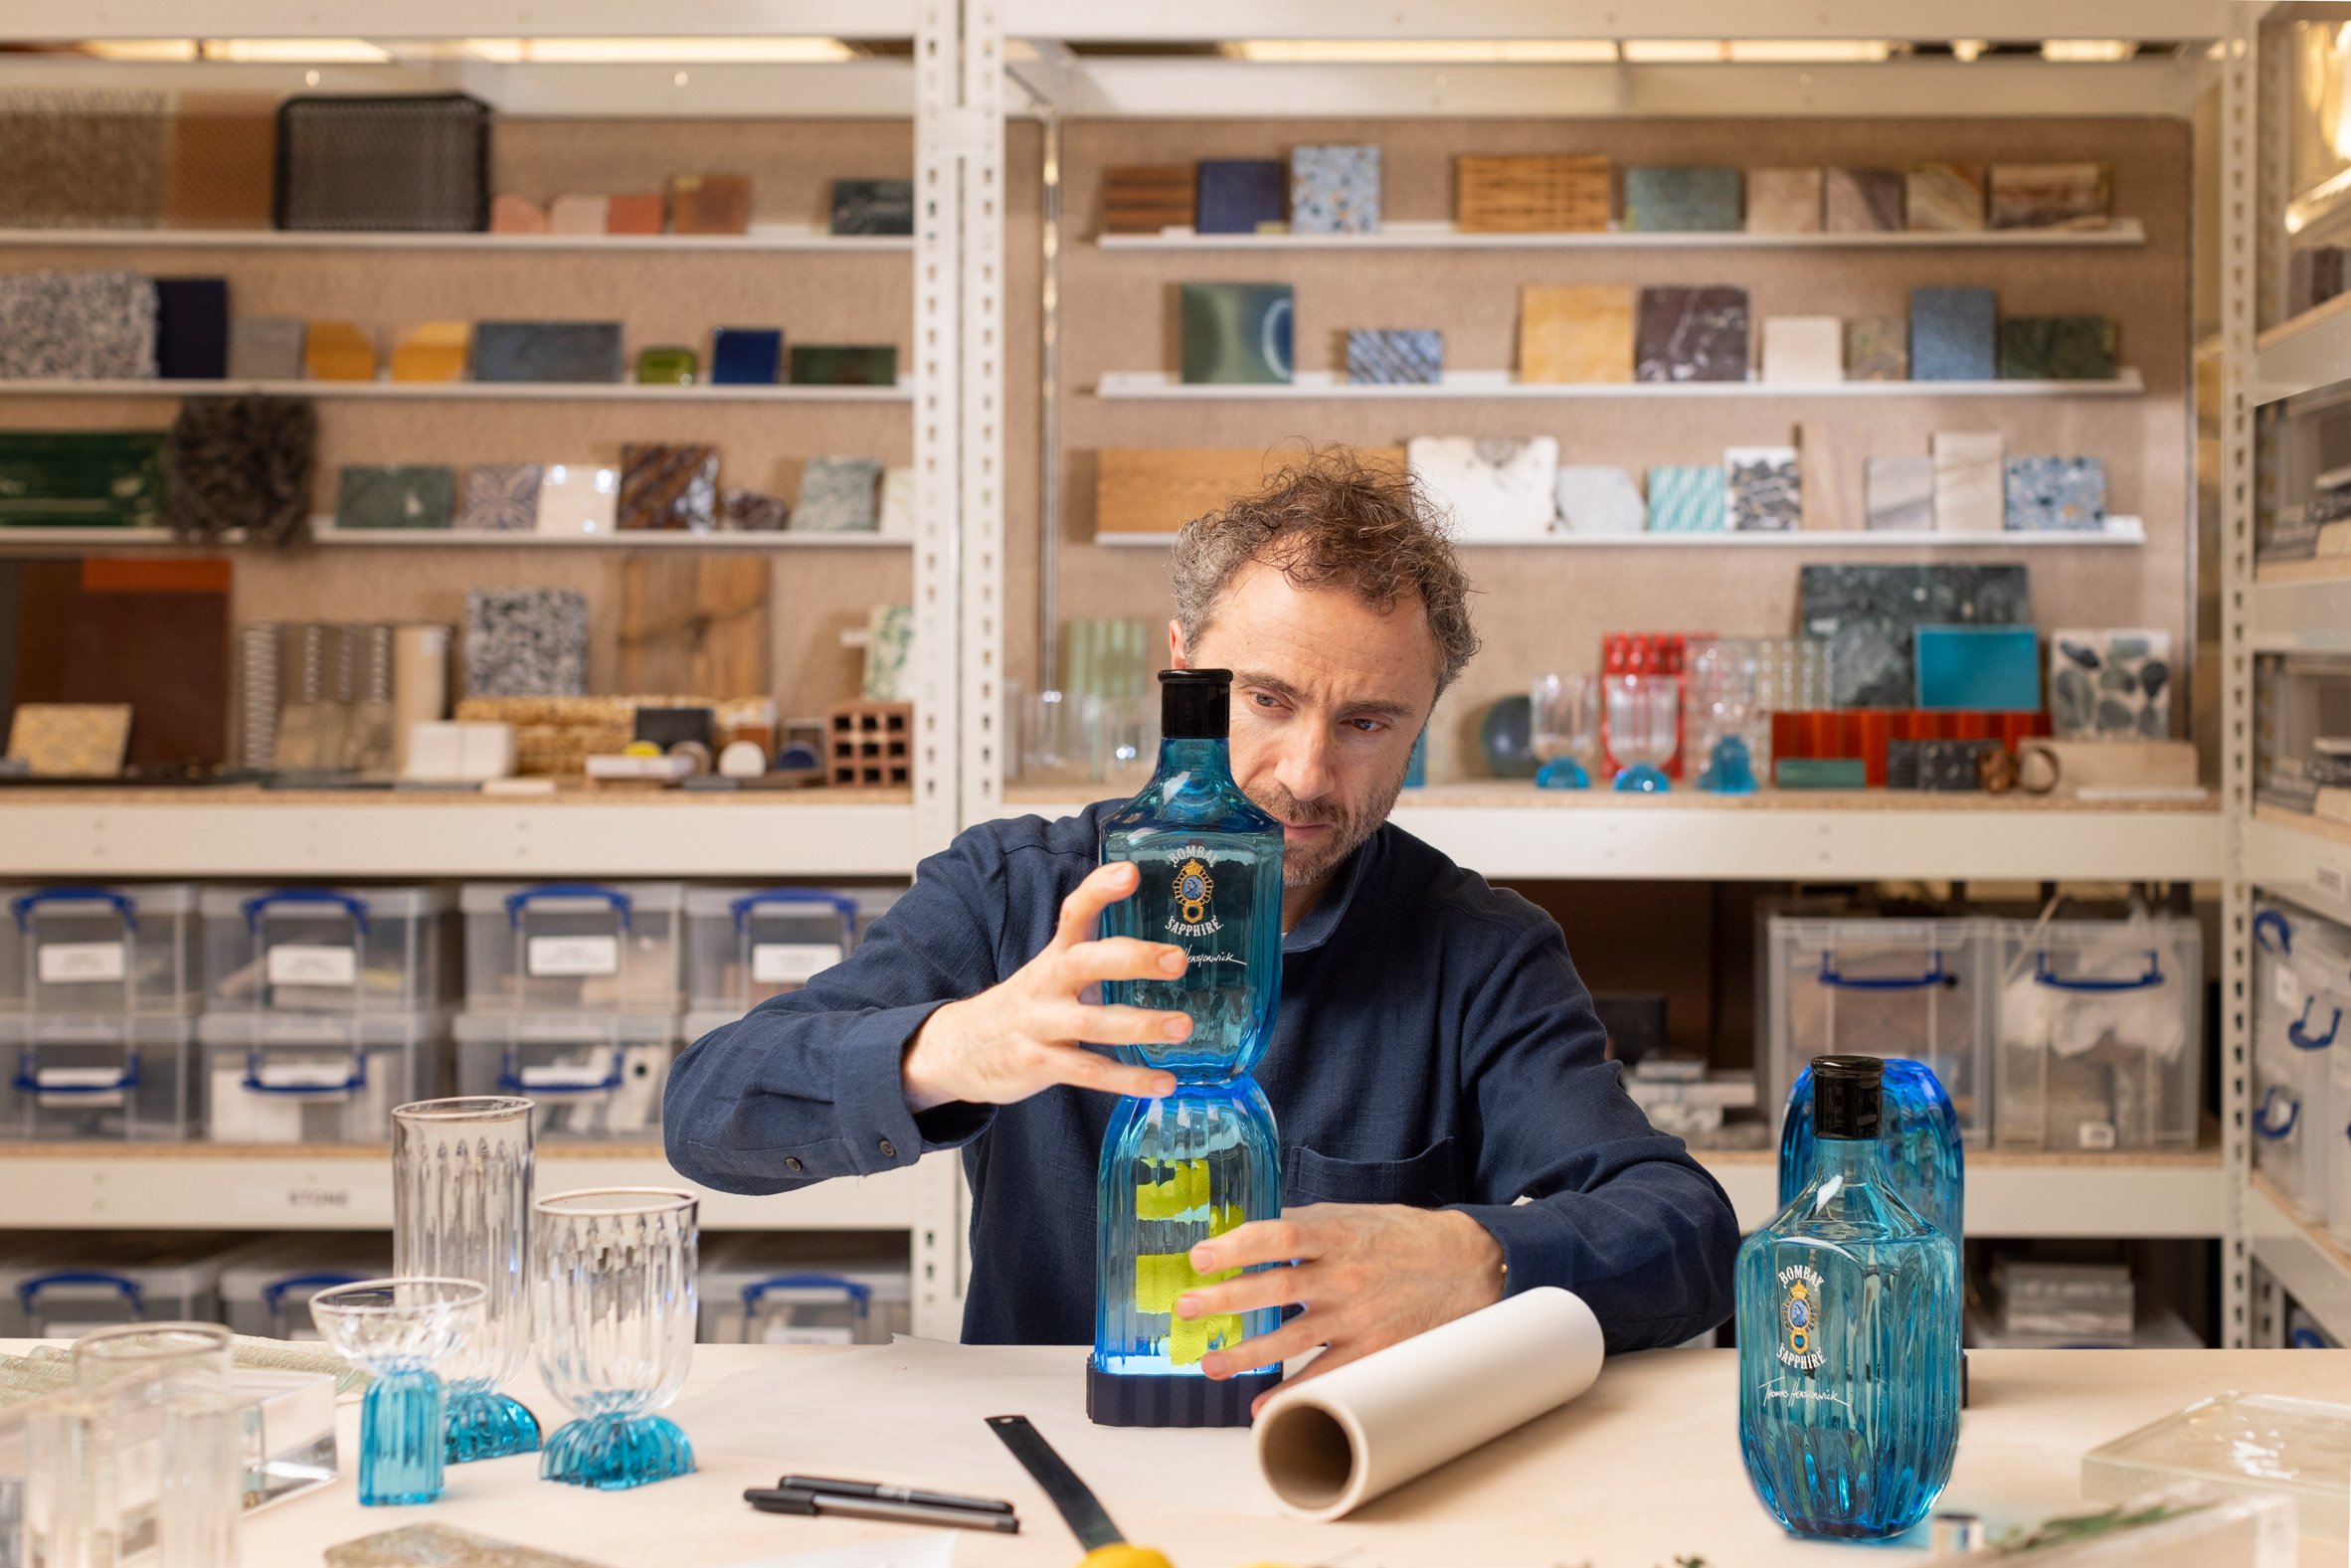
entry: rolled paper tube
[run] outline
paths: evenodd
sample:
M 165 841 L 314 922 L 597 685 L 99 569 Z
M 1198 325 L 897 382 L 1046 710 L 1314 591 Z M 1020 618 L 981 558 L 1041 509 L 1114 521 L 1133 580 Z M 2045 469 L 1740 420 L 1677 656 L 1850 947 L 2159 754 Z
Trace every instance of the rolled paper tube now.
M 1253 1446 L 1260 1472 L 1285 1512 L 1325 1523 L 1582 1394 L 1599 1375 L 1604 1342 L 1598 1321 L 1582 1299 L 1554 1287 L 1537 1287 L 1315 1378 L 1278 1389 L 1254 1423 Z

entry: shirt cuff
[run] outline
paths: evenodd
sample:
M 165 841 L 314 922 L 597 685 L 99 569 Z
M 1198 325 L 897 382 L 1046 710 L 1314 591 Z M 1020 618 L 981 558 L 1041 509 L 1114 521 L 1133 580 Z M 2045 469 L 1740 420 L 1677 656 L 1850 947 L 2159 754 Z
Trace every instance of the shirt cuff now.
M 993 1117 L 993 1108 L 958 1104 L 939 1106 L 918 1116 L 907 1105 L 902 1072 L 906 1044 L 945 1000 L 864 1013 L 848 1025 L 837 1042 L 834 1107 L 841 1143 L 854 1172 L 870 1174 L 914 1163 L 925 1153 L 960 1145 L 984 1132 Z
M 1448 1204 L 1448 1211 L 1464 1213 L 1484 1227 L 1503 1249 L 1505 1273 L 1502 1292 L 1506 1297 L 1546 1284 L 1573 1290 L 1564 1259 L 1573 1242 L 1572 1227 L 1551 1205 L 1534 1202 L 1518 1204 Z

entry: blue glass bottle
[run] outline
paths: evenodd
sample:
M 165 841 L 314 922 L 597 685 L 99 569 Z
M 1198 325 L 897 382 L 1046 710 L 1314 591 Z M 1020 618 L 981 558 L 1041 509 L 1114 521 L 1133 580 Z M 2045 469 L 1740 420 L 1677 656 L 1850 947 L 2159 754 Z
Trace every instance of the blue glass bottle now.
M 1895 1189 L 1913 1210 L 1955 1240 L 1963 1240 L 1964 1182 L 1963 1141 L 1953 1103 L 1927 1065 L 1908 1058 L 1887 1057 L 1882 1084 L 1882 1146 Z M 1793 1200 L 1811 1174 L 1814 1156 L 1811 1068 L 1802 1069 L 1790 1094 L 1783 1119 L 1778 1165 L 1778 1199 L 1783 1208 Z
M 1124 1099 L 1115 1110 L 1098 1168 L 1097 1337 L 1088 1369 L 1088 1415 L 1107 1425 L 1197 1426 L 1245 1425 L 1250 1402 L 1280 1379 L 1279 1365 L 1212 1382 L 1201 1369 L 1202 1356 L 1272 1328 L 1276 1310 L 1185 1321 L 1173 1313 L 1184 1290 L 1215 1282 L 1190 1269 L 1189 1248 L 1238 1225 L 1280 1214 L 1278 1143 L 1272 1114 L 1249 1072 L 1270 1045 L 1279 1003 L 1283 837 L 1280 822 L 1254 805 L 1231 779 L 1227 748 L 1229 671 L 1181 670 L 1162 673 L 1163 738 L 1157 772 L 1143 790 L 1102 824 L 1101 860 L 1138 864 L 1139 889 L 1105 912 L 1102 935 L 1179 946 L 1190 958 L 1180 978 L 1105 984 L 1106 1003 L 1186 1012 L 1194 1027 L 1184 1042 L 1117 1047 L 1122 1060 L 1173 1072 L 1178 1089 L 1165 1100 Z
M 1961 1284 L 1958 1243 L 1916 1213 L 1897 1191 L 1881 1145 L 1884 1064 L 1869 1056 L 1817 1057 L 1812 1064 L 1814 1154 L 1810 1174 L 1780 1215 L 1741 1244 L 1735 1274 L 1740 1455 L 1764 1508 L 1797 1536 L 1885 1540 L 1925 1518 L 1949 1479 L 1957 1441 L 1960 1406 Z
M 442 1495 L 445 1458 L 445 1391 L 442 1379 L 430 1369 L 411 1368 L 379 1371 L 363 1399 L 358 1495 L 365 1506 L 427 1504 Z

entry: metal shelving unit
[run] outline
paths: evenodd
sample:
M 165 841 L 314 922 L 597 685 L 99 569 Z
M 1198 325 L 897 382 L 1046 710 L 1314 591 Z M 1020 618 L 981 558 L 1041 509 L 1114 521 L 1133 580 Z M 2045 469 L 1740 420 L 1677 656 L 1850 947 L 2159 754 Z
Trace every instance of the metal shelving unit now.
M 2009 1239 L 2058 1238 L 2150 1238 L 2216 1240 L 2228 1235 L 2230 1181 L 2217 1146 L 2188 1152 L 2114 1156 L 2087 1156 L 2004 1150 L 1969 1150 L 1966 1160 L 1966 1228 L 1970 1236 Z M 1730 1197 L 1742 1228 L 1754 1228 L 1778 1211 L 1775 1154 L 1697 1152 Z

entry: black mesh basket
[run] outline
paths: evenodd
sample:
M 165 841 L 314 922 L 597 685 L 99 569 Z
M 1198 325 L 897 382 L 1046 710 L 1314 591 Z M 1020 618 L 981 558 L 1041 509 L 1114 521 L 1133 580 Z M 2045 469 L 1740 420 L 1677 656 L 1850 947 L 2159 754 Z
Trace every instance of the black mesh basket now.
M 279 105 L 274 220 L 279 230 L 442 232 L 486 230 L 489 216 L 490 106 L 465 94 L 294 97 Z

